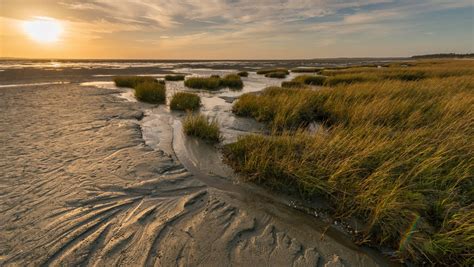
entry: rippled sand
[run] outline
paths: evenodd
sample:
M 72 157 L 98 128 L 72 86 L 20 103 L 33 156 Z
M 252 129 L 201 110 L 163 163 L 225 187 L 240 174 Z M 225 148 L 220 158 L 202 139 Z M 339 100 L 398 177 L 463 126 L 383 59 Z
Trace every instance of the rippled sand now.
M 0 265 L 53 265 L 192 266 L 338 266 L 342 265 L 371 266 L 385 263 L 379 256 L 368 254 L 340 235 L 333 235 L 312 218 L 267 199 L 253 196 L 252 192 L 232 187 L 220 187 L 192 175 L 170 155 L 145 145 L 138 120 L 143 116 L 139 103 L 131 103 L 117 97 L 117 91 L 69 84 L 43 86 L 7 88 L 0 89 L 0 261 Z

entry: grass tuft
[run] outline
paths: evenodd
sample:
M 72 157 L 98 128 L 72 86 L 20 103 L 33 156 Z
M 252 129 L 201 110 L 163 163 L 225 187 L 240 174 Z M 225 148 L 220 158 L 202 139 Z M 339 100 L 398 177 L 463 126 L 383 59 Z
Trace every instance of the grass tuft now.
M 201 103 L 200 97 L 197 94 L 185 92 L 179 92 L 175 94 L 174 94 L 170 102 L 170 109 L 175 110 L 180 110 L 184 111 L 187 110 L 192 111 L 198 109 Z
M 196 89 L 217 90 L 223 87 L 228 87 L 232 89 L 240 89 L 243 87 L 243 83 L 239 75 L 235 74 L 229 74 L 221 78 L 217 74 L 210 77 L 192 77 L 185 80 L 185 86 Z
M 239 75 L 241 77 L 248 77 L 248 75 L 249 75 L 247 71 L 240 71 L 242 72 L 238 72 L 237 75 Z
M 197 137 L 213 143 L 219 142 L 221 138 L 220 131 L 217 120 L 210 120 L 207 116 L 200 114 L 195 114 L 189 113 L 184 120 L 183 125 L 184 134 Z
M 283 72 L 279 71 L 277 72 L 272 72 L 265 74 L 265 77 L 272 78 L 277 78 L 282 79 L 286 77 L 288 73 L 287 72 Z
M 228 87 L 232 89 L 240 89 L 243 87 L 243 83 L 240 76 L 236 74 L 229 74 L 225 76 L 221 80 L 221 86 L 226 87 Z
M 135 88 L 138 84 L 146 82 L 157 82 L 157 81 L 154 77 L 144 76 L 118 76 L 113 78 L 116 86 L 119 87 L 124 87 Z
M 165 103 L 166 99 L 166 89 L 164 85 L 160 83 L 156 82 L 143 82 L 135 86 L 135 97 L 139 100 L 144 102 L 156 104 Z
M 261 69 L 256 72 L 257 74 L 262 75 L 268 74 L 274 72 L 282 72 L 286 73 L 287 76 L 289 73 L 289 71 L 285 68 L 274 68 L 272 69 Z
M 192 77 L 187 79 L 186 79 L 184 83 L 186 87 L 197 89 L 216 90 L 220 89 L 221 85 L 220 80 L 220 78 L 208 77 Z

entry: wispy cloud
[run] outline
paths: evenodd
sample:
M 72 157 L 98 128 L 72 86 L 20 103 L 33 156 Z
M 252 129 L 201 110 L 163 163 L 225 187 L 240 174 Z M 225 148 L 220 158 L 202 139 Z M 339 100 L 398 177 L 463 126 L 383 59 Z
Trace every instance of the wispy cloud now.
M 38 10 L 56 10 L 55 14 L 45 14 L 63 21 L 71 29 L 69 35 L 78 38 L 93 40 L 127 37 L 129 43 L 147 43 L 170 49 L 174 46 L 178 49 L 192 48 L 192 46 L 211 47 L 239 44 L 245 47 L 260 45 L 288 46 L 294 49 L 301 43 L 311 41 L 315 47 L 337 45 L 339 40 L 345 41 L 357 34 L 373 37 L 418 32 L 422 35 L 437 36 L 432 28 L 427 27 L 416 29 L 416 25 L 422 25 L 424 14 L 460 9 L 473 9 L 472 0 L 349 0 L 345 1 L 333 0 L 177 0 L 63 0 L 59 3 L 52 0 L 43 0 Z M 38 6 L 38 2 L 34 0 L 15 1 L 11 0 L 2 0 L 4 8 L 0 12 L 0 16 L 16 19 L 25 19 L 23 9 L 33 15 L 34 11 L 28 10 L 29 6 Z M 360 40 L 352 39 L 351 41 L 364 41 L 360 36 Z M 469 31 L 468 25 L 464 30 Z

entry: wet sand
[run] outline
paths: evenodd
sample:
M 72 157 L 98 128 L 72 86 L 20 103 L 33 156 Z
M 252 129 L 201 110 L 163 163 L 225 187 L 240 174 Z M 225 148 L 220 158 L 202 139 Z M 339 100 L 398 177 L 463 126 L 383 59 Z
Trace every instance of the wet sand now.
M 142 135 L 148 117 L 142 120 L 143 110 L 149 110 L 150 106 L 118 98 L 120 91 L 81 86 L 77 84 L 54 85 L 4 88 L 0 89 L 0 175 L 0 265 L 69 265 L 174 266 L 363 266 L 387 265 L 387 261 L 378 254 L 356 246 L 345 236 L 311 216 L 291 208 L 255 186 L 240 184 L 210 176 L 192 168 L 192 164 L 179 162 L 180 146 L 172 143 L 175 133 L 163 132 L 162 147 L 169 147 L 168 151 L 146 144 Z
M 354 58 L 350 59 L 344 58 L 336 58 L 334 59 L 302 60 L 228 60 L 214 61 L 170 60 L 30 60 L 26 59 L 20 60 L 0 60 L 0 85 L 4 85 L 22 83 L 45 82 L 82 82 L 92 80 L 100 80 L 105 81 L 116 75 L 161 75 L 173 73 L 175 69 L 183 69 L 190 68 L 194 69 L 207 68 L 226 70 L 232 69 L 253 71 L 257 69 L 264 68 L 280 67 L 293 68 L 303 66 L 323 66 L 327 67 L 346 66 L 365 64 L 380 64 L 409 59 L 395 58 Z

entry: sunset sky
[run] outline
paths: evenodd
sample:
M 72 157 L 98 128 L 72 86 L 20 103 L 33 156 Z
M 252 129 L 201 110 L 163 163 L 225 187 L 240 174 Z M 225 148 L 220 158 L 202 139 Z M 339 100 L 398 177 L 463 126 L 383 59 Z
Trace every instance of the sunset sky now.
M 407 56 L 418 54 L 446 52 L 469 53 L 474 52 L 474 9 L 472 0 L 454 0 L 450 1 L 434 0 L 402 0 L 398 1 L 382 0 L 343 1 L 335 0 L 320 0 L 257 1 L 249 0 L 97 0 L 0 0 L 0 57 L 48 58 L 109 58 L 164 59 L 278 59 L 301 58 Z

